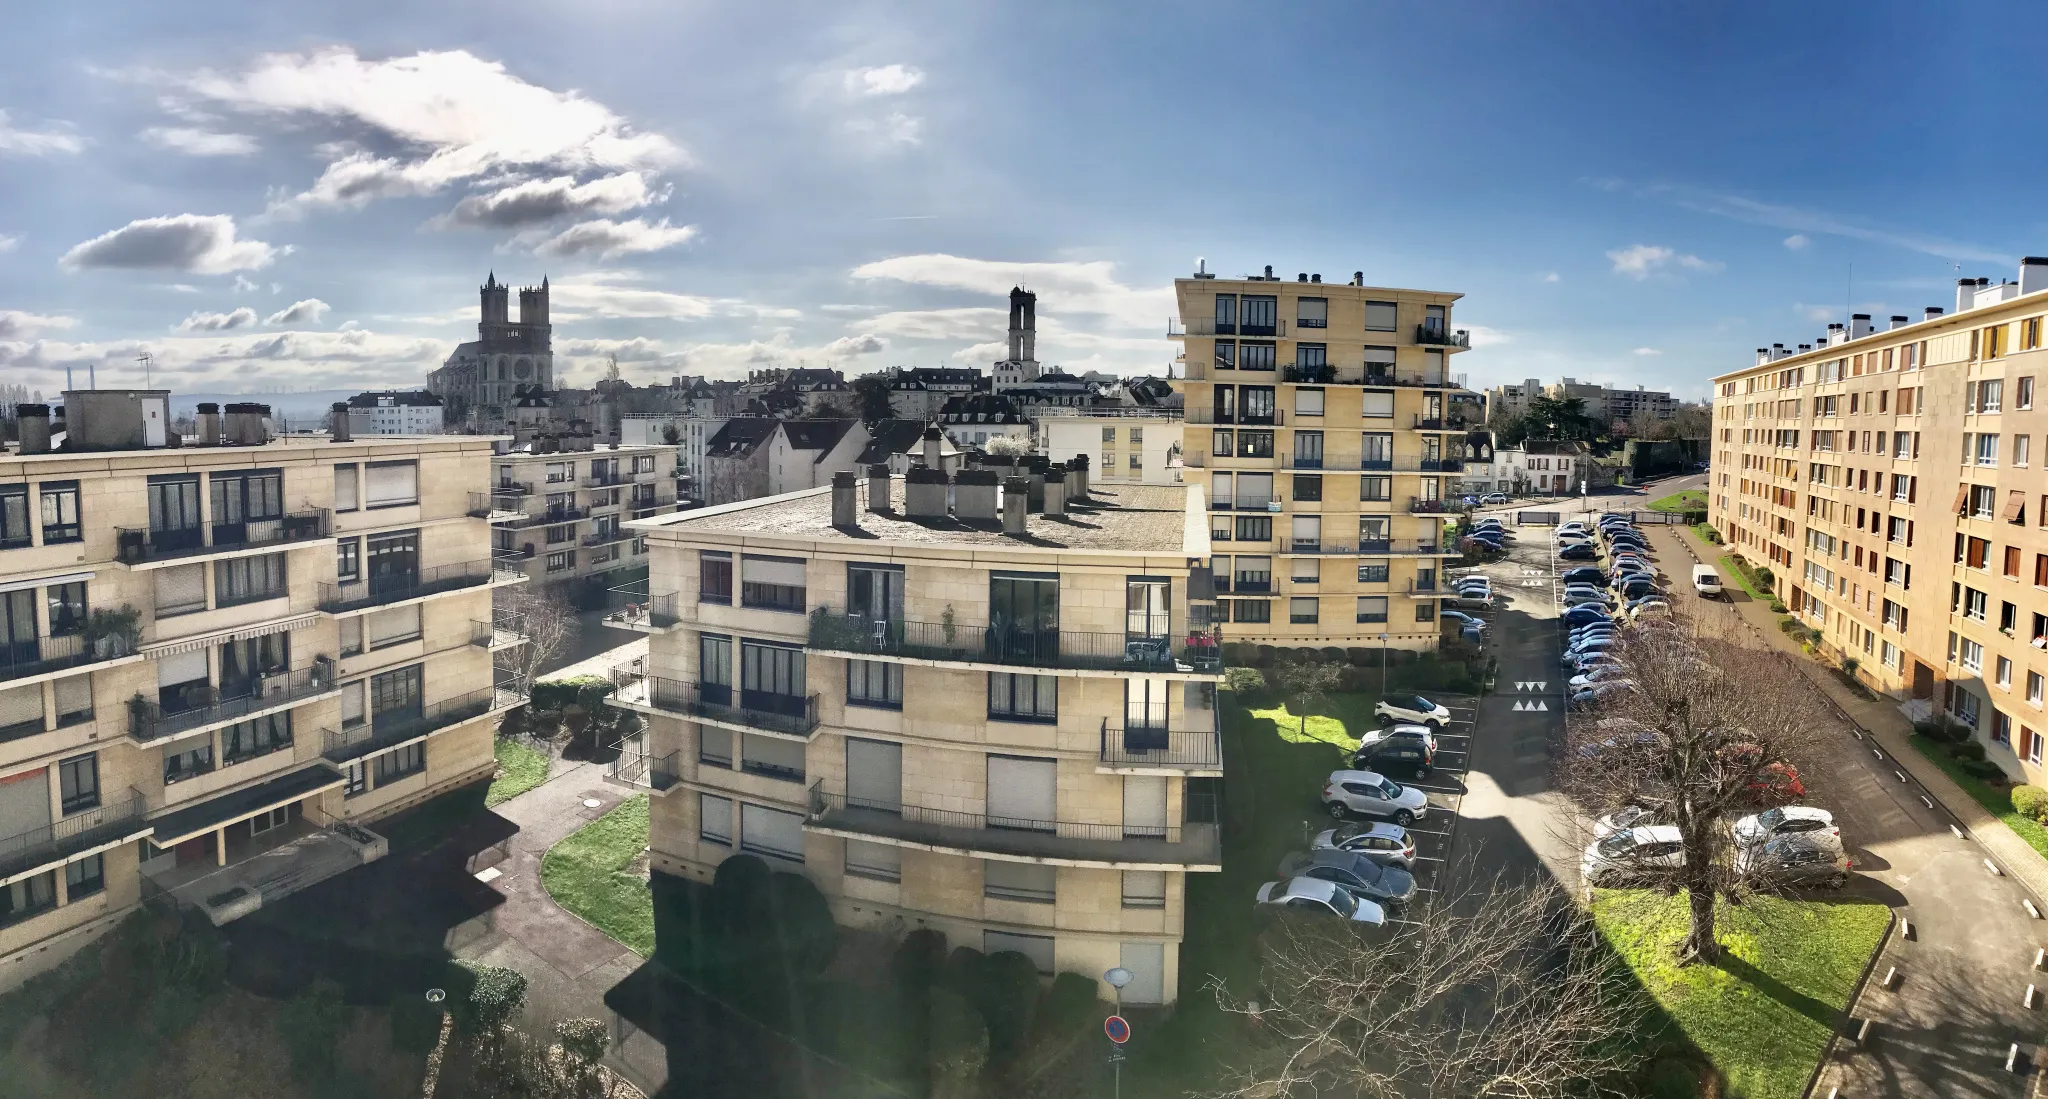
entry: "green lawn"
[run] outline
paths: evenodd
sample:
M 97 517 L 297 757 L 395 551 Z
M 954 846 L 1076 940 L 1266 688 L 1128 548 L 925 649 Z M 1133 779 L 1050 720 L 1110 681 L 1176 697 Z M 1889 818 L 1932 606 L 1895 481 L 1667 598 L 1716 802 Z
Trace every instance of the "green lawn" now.
M 2048 859 L 2048 829 L 2012 809 L 2009 791 L 1992 787 L 1979 778 L 1962 770 L 1959 761 L 1952 757 L 1938 744 L 1923 736 L 1913 735 L 1907 739 L 1921 754 L 1941 769 L 1976 801 L 2000 820 L 2044 857 Z
M 545 856 L 541 870 L 541 882 L 556 902 L 644 957 L 653 954 L 655 942 L 652 894 L 646 877 L 627 870 L 649 842 L 649 802 L 646 794 L 635 796 L 558 842 Z
M 1769 602 L 1775 597 L 1761 588 L 1748 568 L 1734 560 L 1733 554 L 1725 554 L 1718 559 L 1718 563 L 1728 576 L 1732 576 L 1738 585 L 1753 598 L 1760 601 Z
M 499 738 L 494 749 L 499 768 L 486 796 L 485 806 L 492 807 L 543 784 L 548 775 L 551 762 L 547 754 L 519 741 L 508 738 Z
M 1881 904 L 1836 897 L 1811 901 L 1755 896 L 1738 909 L 1723 905 L 1719 915 L 1720 938 L 1728 952 L 1716 965 L 1677 966 L 1671 952 L 1686 932 L 1686 897 L 1649 890 L 1598 890 L 1593 905 L 1594 917 L 1604 936 L 1682 1033 L 1710 1059 L 1729 1084 L 1725 1094 L 1738 1099 L 1798 1099 L 1859 979 L 1889 925 L 1889 910 Z
M 1707 496 L 1703 490 L 1689 489 L 1653 501 L 1647 507 L 1652 510 L 1675 513 L 1703 510 L 1707 507 Z
M 1709 522 L 1691 524 L 1689 528 L 1700 541 L 1710 546 L 1721 544 L 1721 535 Z

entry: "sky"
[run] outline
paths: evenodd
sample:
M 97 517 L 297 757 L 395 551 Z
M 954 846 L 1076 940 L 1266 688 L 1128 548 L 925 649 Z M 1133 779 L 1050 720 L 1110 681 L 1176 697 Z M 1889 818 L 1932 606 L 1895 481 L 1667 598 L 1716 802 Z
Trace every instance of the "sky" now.
M 1952 306 L 1957 276 L 2014 277 L 2020 256 L 2048 253 L 2048 215 L 2029 184 L 2048 164 L 2028 102 L 2048 9 L 1935 10 L 1906 4 L 1099 4 L 559 2 L 311 4 L 100 0 L 13 12 L 0 79 L 0 381 L 55 393 L 69 367 L 97 366 L 100 386 L 153 384 L 215 393 L 415 385 L 475 328 L 480 283 L 551 284 L 558 384 L 590 384 L 609 356 L 638 384 L 686 374 L 733 378 L 766 366 L 984 366 L 1001 356 L 1007 289 L 1020 283 L 1039 293 L 1039 359 L 1072 370 L 1159 374 L 1171 363 L 1172 282 L 1197 264 L 1229 277 L 1260 270 L 1463 293 L 1451 321 L 1475 336 L 1456 364 L 1475 386 L 1563 376 L 1705 396 L 1708 376 L 1749 364 L 1759 344 L 1811 342 L 1829 322 Z

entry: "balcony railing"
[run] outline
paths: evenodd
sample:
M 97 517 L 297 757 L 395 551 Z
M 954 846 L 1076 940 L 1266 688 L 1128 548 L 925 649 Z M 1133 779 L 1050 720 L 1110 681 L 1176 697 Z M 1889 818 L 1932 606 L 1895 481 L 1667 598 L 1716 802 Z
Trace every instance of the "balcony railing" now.
M 548 525 L 578 521 L 590 517 L 590 508 L 585 506 L 561 505 L 536 507 L 529 503 L 528 507 L 515 519 L 508 521 L 507 525 L 518 527 L 537 525 Z
M 1421 597 L 1426 598 L 1443 596 L 1453 594 L 1453 589 L 1446 583 L 1432 580 L 1428 581 L 1410 579 L 1406 586 L 1406 593 L 1413 597 Z
M 1174 671 L 1221 672 L 1223 663 L 1219 639 L 1212 633 L 1190 633 L 1187 637 L 1070 631 L 1007 625 L 993 627 L 875 619 L 863 616 L 835 614 L 821 608 L 810 616 L 809 643 L 814 648 L 861 655 L 1081 670 L 1170 672 Z
M 522 482 L 501 480 L 493 490 L 495 494 L 502 496 L 526 496 L 531 494 L 533 490 L 530 485 Z
M 621 528 L 616 528 L 611 530 L 596 532 L 582 536 L 580 543 L 583 547 L 595 547 L 632 539 L 636 535 L 632 531 Z
M 1160 727 L 1138 727 L 1114 725 L 1105 719 L 1101 728 L 1099 760 L 1104 765 L 1196 769 L 1221 769 L 1220 747 L 1217 730 L 1175 731 Z
M 1120 865 L 1220 866 L 1217 825 L 1202 823 L 1173 823 L 1151 827 L 1052 820 L 1027 820 L 866 801 L 825 790 L 821 781 L 811 787 L 809 821 L 815 826 L 919 845 L 1004 855 Z
M 1416 414 L 1412 419 L 1412 427 L 1416 430 L 1431 430 L 1435 431 L 1464 430 L 1473 424 L 1467 417 L 1460 415 L 1436 415 Z
M 582 478 L 581 483 L 582 488 L 595 489 L 631 484 L 634 476 L 629 472 L 617 470 L 607 473 L 593 473 Z
M 607 625 L 628 628 L 668 629 L 680 622 L 679 607 L 679 593 L 665 592 L 652 595 L 630 595 L 625 598 L 636 600 L 609 612 L 603 621 Z
M 1455 500 L 1443 499 L 1410 498 L 1407 510 L 1413 514 L 1458 514 L 1464 510 L 1462 504 Z
M 1285 410 L 1276 409 L 1269 412 L 1247 413 L 1240 411 L 1220 413 L 1212 408 L 1195 408 L 1184 410 L 1184 422 L 1194 425 L 1229 425 L 1262 427 L 1275 426 L 1284 426 L 1286 422 Z
M 522 575 L 512 563 L 483 560 L 441 566 L 415 571 L 394 573 L 343 583 L 324 582 L 319 585 L 317 606 L 322 612 L 335 613 L 367 608 L 490 583 L 501 571 L 506 579 Z
M 1255 338 L 1285 338 L 1288 334 L 1288 321 L 1279 318 L 1272 324 L 1254 325 L 1237 322 L 1218 323 L 1212 319 L 1194 319 L 1185 322 L 1185 329 L 1169 320 L 1168 338 L 1176 338 L 1183 335 L 1201 337 L 1221 335 L 1234 335 Z
M 1273 506 L 1281 501 L 1279 496 L 1237 496 L 1230 498 L 1215 498 L 1210 501 L 1211 510 L 1223 511 L 1227 510 L 1267 512 L 1278 510 Z
M 1469 349 L 1470 343 L 1469 332 L 1465 330 L 1452 330 L 1442 327 L 1425 324 L 1417 326 L 1415 337 L 1417 343 L 1426 345 L 1454 347 L 1462 349 Z
M 613 667 L 611 674 L 618 700 L 682 715 L 717 720 L 750 728 L 796 736 L 810 736 L 820 724 L 818 695 L 799 697 L 644 675 L 634 662 Z
M 146 743 L 202 727 L 233 720 L 335 691 L 333 663 L 323 656 L 308 667 L 267 675 L 218 690 L 210 684 L 196 685 L 188 700 L 170 707 L 138 697 L 129 702 L 129 735 L 136 741 Z
M 517 681 L 475 691 L 416 709 L 406 709 L 373 714 L 367 721 L 353 728 L 324 731 L 323 754 L 330 762 L 343 763 L 475 718 L 496 710 L 509 708 L 527 702 L 528 694 L 525 683 Z
M 664 791 L 674 786 L 680 779 L 680 752 L 673 752 L 649 759 L 647 769 L 647 775 L 651 788 L 657 791 Z
M 134 651 L 132 639 L 124 643 L 117 643 L 117 639 L 103 639 L 95 645 L 88 645 L 80 632 L 61 636 L 36 638 L 18 641 L 0 641 L 0 682 L 64 670 L 116 658 Z
M 147 802 L 139 791 L 131 788 L 94 808 L 0 840 L 0 876 L 13 874 L 101 844 L 140 828 Z
M 239 523 L 218 523 L 211 526 L 211 543 L 204 537 L 209 528 L 195 527 L 173 530 L 127 527 L 115 527 L 117 560 L 131 564 L 179 559 L 235 550 L 286 546 L 325 538 L 331 535 L 330 512 L 325 509 L 308 509 L 276 517 Z
M 525 615 L 511 612 L 494 612 L 492 620 L 472 620 L 471 645 L 491 649 L 521 644 L 529 639 Z
M 470 492 L 467 514 L 473 518 L 479 518 L 500 523 L 514 523 L 523 517 L 523 498 L 518 494 L 507 493 L 502 490 L 496 493 Z

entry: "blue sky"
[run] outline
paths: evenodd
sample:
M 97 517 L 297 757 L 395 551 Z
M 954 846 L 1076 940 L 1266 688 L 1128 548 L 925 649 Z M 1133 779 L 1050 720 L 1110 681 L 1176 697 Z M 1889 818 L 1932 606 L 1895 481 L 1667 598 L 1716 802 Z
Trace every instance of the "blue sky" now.
M 2027 107 L 2044 17 L 2026 10 L 1941 13 L 1908 6 L 1535 4 L 1298 5 L 497 3 L 303 5 L 213 2 L 44 5 L 11 16 L 0 106 L 0 380 L 59 389 L 64 365 L 102 364 L 100 384 L 127 384 L 146 350 L 162 383 L 192 391 L 414 383 L 475 328 L 475 288 L 488 269 L 515 285 L 552 279 L 559 379 L 586 384 L 610 353 L 637 382 L 802 362 L 862 372 L 892 365 L 983 364 L 999 355 L 1005 290 L 1019 280 L 1040 291 L 1040 358 L 1074 370 L 1157 371 L 1170 360 L 1171 283 L 1201 257 L 1226 276 L 1259 269 L 1464 292 L 1453 323 L 1475 329 L 1475 350 L 1459 359 L 1474 384 L 1563 375 L 1705 393 L 1707 375 L 1747 363 L 1757 344 L 1805 342 L 1852 310 L 1884 316 L 1951 304 L 1956 275 L 2010 277 L 2021 254 L 2048 252 L 2035 180 L 2048 160 Z

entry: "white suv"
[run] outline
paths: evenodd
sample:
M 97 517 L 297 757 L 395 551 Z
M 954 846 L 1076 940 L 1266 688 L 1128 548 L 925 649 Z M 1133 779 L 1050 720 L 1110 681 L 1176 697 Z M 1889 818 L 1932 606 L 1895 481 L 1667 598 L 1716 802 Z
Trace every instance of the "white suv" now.
M 1429 810 L 1426 795 L 1419 789 L 1404 787 L 1372 771 L 1342 770 L 1332 772 L 1322 792 L 1322 800 L 1332 817 L 1341 820 L 1352 814 L 1392 820 L 1404 827 L 1423 816 Z
M 1419 695 L 1392 695 L 1379 702 L 1375 709 L 1375 715 L 1382 725 L 1405 723 L 1430 725 L 1441 729 L 1450 722 L 1450 713 L 1447 708 Z

